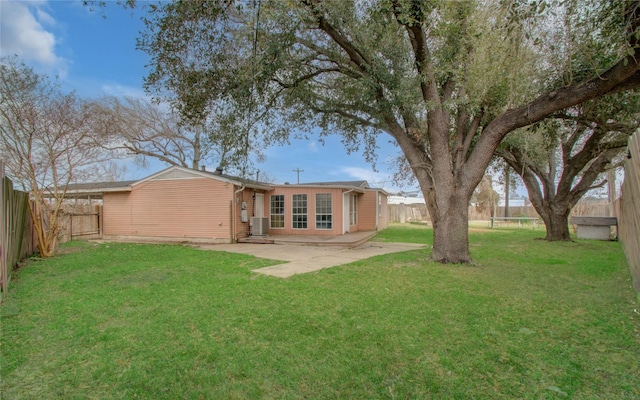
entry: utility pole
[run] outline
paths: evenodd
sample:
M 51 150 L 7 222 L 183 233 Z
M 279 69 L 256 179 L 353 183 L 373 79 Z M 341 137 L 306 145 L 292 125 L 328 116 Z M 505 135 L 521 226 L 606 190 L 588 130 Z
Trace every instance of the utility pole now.
M 292 171 L 297 173 L 297 184 L 299 184 L 299 178 L 300 172 L 304 172 L 305 171 L 298 168 L 296 169 L 295 169 Z

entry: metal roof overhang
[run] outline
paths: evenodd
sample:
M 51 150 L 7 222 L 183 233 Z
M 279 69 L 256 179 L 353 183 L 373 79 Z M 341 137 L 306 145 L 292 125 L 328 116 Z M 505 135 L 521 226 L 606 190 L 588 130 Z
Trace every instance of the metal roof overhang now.
M 125 187 L 99 188 L 101 187 L 91 188 L 68 189 L 65 194 L 65 198 L 79 198 L 84 197 L 99 198 L 103 197 L 104 193 L 121 192 L 130 192 L 132 189 L 130 185 Z M 45 196 L 46 197 L 52 197 L 50 196 Z

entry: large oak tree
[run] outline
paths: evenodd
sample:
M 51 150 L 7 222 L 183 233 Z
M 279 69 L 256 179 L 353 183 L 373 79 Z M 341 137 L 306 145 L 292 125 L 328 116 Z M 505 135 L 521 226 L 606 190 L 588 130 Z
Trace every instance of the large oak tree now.
M 261 132 L 280 139 L 297 130 L 319 125 L 325 134 L 341 134 L 348 147 L 364 146 L 366 156 L 375 157 L 375 136 L 383 133 L 391 136 L 403 152 L 423 192 L 434 228 L 433 260 L 456 263 L 470 261 L 467 217 L 469 201 L 501 141 L 512 131 L 536 123 L 560 111 L 593 99 L 636 88 L 640 82 L 638 37 L 639 11 L 637 1 L 608 2 L 595 0 L 573 1 L 462 1 L 374 0 L 369 2 L 308 0 L 243 2 L 202 0 L 170 3 L 153 7 L 140 45 L 152 56 L 152 70 L 146 84 L 150 90 L 168 90 L 185 112 L 197 116 L 213 104 L 221 104 L 246 119 L 247 134 Z M 580 23 L 593 26 L 587 39 L 600 44 L 605 55 L 563 84 L 558 85 L 559 63 L 570 63 L 584 48 L 553 50 L 553 30 L 559 24 L 571 27 Z
M 626 155 L 628 137 L 640 127 L 640 96 L 634 93 L 620 93 L 605 99 L 593 100 L 555 114 L 553 118 L 549 118 L 525 129 L 515 132 L 506 139 L 497 150 L 497 154 L 509 164 L 521 177 L 526 187 L 532 204 L 546 225 L 546 239 L 551 241 L 570 240 L 569 217 L 572 209 L 586 193 L 607 183 L 605 172 L 619 165 Z

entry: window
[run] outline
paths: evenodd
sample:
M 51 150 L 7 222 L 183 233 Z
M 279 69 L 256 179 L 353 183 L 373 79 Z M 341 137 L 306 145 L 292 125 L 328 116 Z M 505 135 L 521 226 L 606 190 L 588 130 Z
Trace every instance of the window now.
M 292 198 L 292 224 L 293 229 L 307 229 L 308 225 L 307 216 L 307 194 L 294 194 Z
M 270 228 L 284 228 L 284 195 L 270 195 Z
M 381 217 L 382 217 L 382 195 L 379 193 L 377 193 L 378 201 L 378 216 Z
M 316 195 L 316 229 L 332 229 L 332 198 L 330 193 L 320 193 Z
M 349 199 L 349 206 L 350 226 L 354 226 L 358 224 L 358 205 L 357 201 L 359 196 L 355 193 L 351 193 Z

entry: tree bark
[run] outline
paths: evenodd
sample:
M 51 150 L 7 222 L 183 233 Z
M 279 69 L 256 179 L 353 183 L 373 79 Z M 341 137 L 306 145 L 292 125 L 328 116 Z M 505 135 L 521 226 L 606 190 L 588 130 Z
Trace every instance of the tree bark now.
M 426 154 L 418 141 L 411 139 L 407 131 L 390 119 L 386 121 L 389 128 L 388 132 L 394 137 L 405 155 L 422 191 L 433 226 L 433 246 L 431 260 L 443 263 L 467 263 L 471 262 L 468 237 L 468 208 L 472 194 L 478 182 L 469 183 L 461 176 L 455 176 L 449 167 L 451 159 L 447 150 L 435 155 L 432 159 Z M 448 132 L 445 126 L 442 137 Z
M 545 240 L 552 241 L 569 241 L 571 240 L 568 221 L 571 209 L 567 206 L 564 207 L 561 205 L 556 207 L 547 207 L 543 210 L 538 210 L 538 211 L 546 226 L 546 233 Z
M 449 190 L 448 196 L 449 200 L 446 209 L 439 208 L 437 203 L 443 204 L 435 200 L 435 195 L 431 195 L 427 200 L 427 205 L 432 219 L 434 240 L 431 258 L 435 261 L 443 263 L 465 263 L 472 262 L 469 251 L 468 230 L 468 212 L 469 196 L 459 190 Z
M 536 174 L 530 165 L 525 167 L 522 163 L 522 157 L 516 157 L 514 154 L 504 150 L 497 152 L 507 163 L 512 168 L 519 173 L 527 189 L 531 203 L 544 222 L 546 229 L 546 233 L 545 240 L 552 241 L 567 241 L 571 240 L 568 226 L 568 220 L 572 205 L 569 199 L 571 192 L 564 191 L 560 193 L 555 190 L 553 180 L 548 176 L 540 171 Z M 543 183 L 544 190 L 541 189 L 538 179 Z

